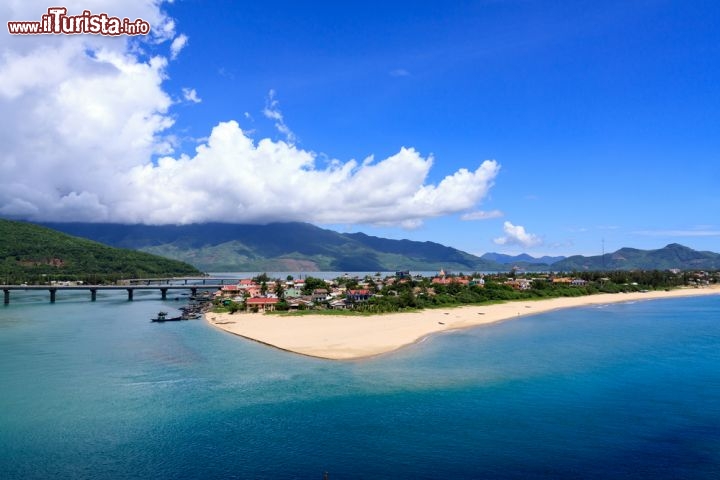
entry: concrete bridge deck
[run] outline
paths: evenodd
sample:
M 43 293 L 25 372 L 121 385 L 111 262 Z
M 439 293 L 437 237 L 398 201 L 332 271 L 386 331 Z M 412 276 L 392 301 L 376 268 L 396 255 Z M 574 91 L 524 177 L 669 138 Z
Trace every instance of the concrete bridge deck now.
M 4 305 L 10 304 L 10 291 L 29 291 L 44 290 L 49 292 L 50 296 L 50 302 L 54 303 L 56 299 L 56 295 L 58 291 L 64 291 L 85 290 L 90 292 L 92 301 L 96 300 L 98 291 L 103 291 L 126 290 L 128 294 L 128 300 L 132 301 L 135 290 L 155 290 L 160 291 L 162 299 L 166 299 L 168 290 L 189 290 L 192 295 L 196 295 L 198 290 L 219 290 L 226 285 L 220 284 L 205 284 L 175 285 L 170 284 L 166 285 L 74 285 L 70 286 L 52 285 L 0 285 L 0 289 L 4 292 Z
M 239 278 L 224 277 L 216 276 L 188 276 L 186 277 L 146 278 L 140 278 L 126 279 L 122 281 L 123 284 L 132 285 L 179 285 L 181 281 L 183 285 L 188 285 L 188 281 L 195 284 L 218 284 L 222 285 L 231 284 L 238 284 Z

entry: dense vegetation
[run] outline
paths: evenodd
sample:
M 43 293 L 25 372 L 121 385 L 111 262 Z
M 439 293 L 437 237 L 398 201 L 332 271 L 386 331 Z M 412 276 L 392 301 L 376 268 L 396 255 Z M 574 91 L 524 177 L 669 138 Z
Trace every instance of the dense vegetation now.
M 31 283 L 43 283 L 55 280 L 80 280 L 93 283 L 113 282 L 122 278 L 153 277 L 191 275 L 197 275 L 202 273 L 191 265 L 142 252 L 114 248 L 89 240 L 70 236 L 51 229 L 28 223 L 4 220 L 0 219 L 0 283 L 8 284 Z
M 656 271 L 644 272 L 627 272 L 622 271 L 584 274 L 589 282 L 583 286 L 555 284 L 550 281 L 536 277 L 529 289 L 519 290 L 505 284 L 506 280 L 513 278 L 513 275 L 485 275 L 485 286 L 454 283 L 446 285 L 431 284 L 427 278 L 413 280 L 384 287 L 379 291 L 380 295 L 373 297 L 367 302 L 355 306 L 359 311 L 382 312 L 401 311 L 410 308 L 429 308 L 458 305 L 484 304 L 515 300 L 527 300 L 560 297 L 573 297 L 603 293 L 614 293 L 673 288 L 684 285 L 687 280 L 685 276 Z M 579 273 L 575 278 L 584 278 Z

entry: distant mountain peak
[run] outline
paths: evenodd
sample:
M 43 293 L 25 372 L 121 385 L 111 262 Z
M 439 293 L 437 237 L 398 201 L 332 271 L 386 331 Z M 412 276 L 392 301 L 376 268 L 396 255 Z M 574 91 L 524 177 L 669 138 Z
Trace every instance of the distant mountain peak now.
M 575 256 L 553 264 L 551 268 L 564 271 L 583 270 L 663 270 L 672 269 L 691 270 L 695 269 L 710 270 L 720 269 L 720 254 L 709 252 L 701 252 L 677 243 L 671 243 L 661 249 L 647 250 L 625 247 L 604 256 L 593 256 L 589 257 Z

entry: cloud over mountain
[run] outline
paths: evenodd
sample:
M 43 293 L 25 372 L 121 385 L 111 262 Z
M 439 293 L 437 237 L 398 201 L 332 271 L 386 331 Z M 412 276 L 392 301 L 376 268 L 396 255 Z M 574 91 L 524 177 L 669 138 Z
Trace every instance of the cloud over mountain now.
M 382 160 L 334 160 L 320 167 L 314 154 L 287 142 L 251 138 L 236 121 L 218 122 L 193 156 L 175 154 L 173 148 L 173 97 L 200 102 L 191 86 L 178 93 L 165 91 L 168 62 L 180 55 L 189 38 L 176 32 L 174 22 L 163 13 L 158 2 L 111 2 L 85 1 L 67 3 L 69 14 L 79 14 L 83 9 L 150 21 L 153 34 L 149 39 L 111 38 L 89 35 L 0 36 L 0 142 L 0 215 L 36 220 L 103 221 L 161 224 L 213 221 L 256 222 L 301 220 L 319 223 L 351 223 L 416 225 L 424 219 L 474 210 L 488 193 L 500 169 L 496 161 L 485 161 L 471 169 L 462 168 L 434 184 L 427 181 L 434 158 L 422 156 L 414 148 L 401 148 L 398 153 Z M 3 18 L 14 20 L 39 20 L 48 5 L 32 1 L 0 7 Z M 273 93 L 268 109 L 281 126 L 285 126 Z
M 530 248 L 542 244 L 542 240 L 539 236 L 527 232 L 523 226 L 515 225 L 508 221 L 505 221 L 503 225 L 504 236 L 496 238 L 493 240 L 496 245 L 517 245 Z

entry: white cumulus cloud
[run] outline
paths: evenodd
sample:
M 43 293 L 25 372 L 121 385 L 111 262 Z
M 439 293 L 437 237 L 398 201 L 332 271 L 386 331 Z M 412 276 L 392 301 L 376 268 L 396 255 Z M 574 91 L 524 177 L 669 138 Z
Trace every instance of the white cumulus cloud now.
M 254 139 L 235 120 L 217 123 L 192 155 L 177 155 L 173 149 L 173 99 L 179 96 L 164 89 L 167 65 L 188 41 L 176 34 L 174 21 L 163 14 L 157 1 L 66 1 L 70 14 L 88 9 L 122 17 L 141 18 L 151 23 L 152 36 L 145 39 L 88 35 L 68 36 L 0 36 L 0 170 L 0 215 L 34 220 L 127 222 L 132 223 L 169 224 L 215 221 L 237 222 L 306 221 L 322 224 L 385 224 L 416 228 L 426 218 L 473 211 L 487 195 L 500 169 L 492 159 L 457 171 L 435 182 L 429 180 L 433 160 L 411 148 L 400 148 L 397 153 L 381 160 L 369 157 L 361 161 L 317 158 L 315 153 L 295 146 L 295 135 L 286 124 L 274 91 L 270 91 L 263 114 L 274 121 L 284 140 Z M 36 0 L 0 6 L 1 17 L 13 20 L 38 20 L 48 6 Z M 201 101 L 195 90 L 187 86 L 180 95 L 189 102 Z
M 396 154 L 376 163 L 371 157 L 362 162 L 332 160 L 326 167 L 318 167 L 315 154 L 284 142 L 263 139 L 256 143 L 244 133 L 236 121 L 220 123 L 213 130 L 207 142 L 198 147 L 195 156 L 164 157 L 155 165 L 148 163 L 130 171 L 124 181 L 136 191 L 123 206 L 123 212 L 115 212 L 115 216 L 124 216 L 123 221 L 154 223 L 216 221 L 260 223 L 275 221 L 309 221 L 322 224 L 341 223 L 383 223 L 409 226 L 426 218 L 455 212 L 469 208 L 485 196 L 498 170 L 497 162 L 485 161 L 473 172 L 462 170 L 434 185 L 425 182 L 433 161 L 410 148 L 403 148 Z
M 517 225 L 513 225 L 510 221 L 505 221 L 503 225 L 504 236 L 496 238 L 493 240 L 495 244 L 502 245 L 517 245 L 528 248 L 542 244 L 542 239 L 536 235 L 527 232 L 523 226 Z

